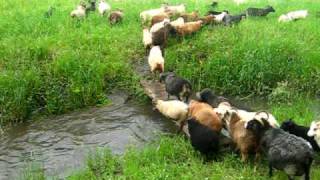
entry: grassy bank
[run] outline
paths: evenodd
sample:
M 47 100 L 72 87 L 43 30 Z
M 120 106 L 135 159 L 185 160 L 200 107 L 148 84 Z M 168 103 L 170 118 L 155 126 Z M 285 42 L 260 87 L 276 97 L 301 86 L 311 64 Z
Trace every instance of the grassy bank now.
M 16 0 L 1 2 L 0 11 L 0 78 L 0 102 L 1 124 L 25 120 L 32 114 L 39 112 L 50 114 L 56 114 L 87 106 L 106 103 L 108 91 L 114 87 L 129 89 L 133 92 L 138 93 L 138 81 L 131 68 L 132 61 L 143 57 L 143 48 L 141 44 L 141 28 L 138 15 L 142 10 L 157 7 L 163 2 L 154 0 L 146 1 L 110 1 L 113 7 L 123 9 L 125 13 L 125 19 L 122 24 L 110 28 L 105 17 L 100 17 L 97 13 L 91 14 L 85 19 L 81 21 L 74 20 L 69 17 L 70 12 L 78 2 L 77 0 L 67 1 L 58 0 L 52 1 Z M 191 80 L 196 90 L 206 87 L 210 87 L 220 92 L 231 95 L 268 95 L 277 87 L 279 82 L 286 85 L 286 89 L 294 94 L 303 92 L 313 94 L 318 92 L 320 84 L 320 64 L 317 58 L 320 54 L 319 44 L 320 36 L 317 31 L 320 26 L 315 13 L 320 7 L 320 3 L 309 0 L 299 1 L 262 1 L 252 1 L 243 5 L 237 6 L 231 1 L 220 1 L 217 10 L 227 9 L 234 13 L 242 12 L 247 6 L 263 6 L 267 4 L 273 5 L 277 12 L 270 15 L 266 18 L 249 18 L 233 28 L 227 28 L 222 26 L 206 27 L 192 37 L 188 37 L 182 42 L 171 37 L 166 53 L 166 69 L 174 70 L 180 75 Z M 310 15 L 306 20 L 283 24 L 277 23 L 277 16 L 291 9 L 309 9 Z M 189 11 L 197 9 L 203 14 L 210 8 L 208 4 L 212 1 L 190 1 L 185 2 Z M 55 6 L 55 10 L 52 17 L 48 19 L 43 16 L 49 6 Z M 173 0 L 169 3 L 178 3 L 179 1 Z

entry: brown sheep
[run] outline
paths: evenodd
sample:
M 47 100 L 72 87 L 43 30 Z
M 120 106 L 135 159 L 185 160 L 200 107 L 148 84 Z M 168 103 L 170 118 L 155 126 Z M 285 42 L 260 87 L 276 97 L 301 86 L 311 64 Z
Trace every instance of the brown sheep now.
M 209 15 L 205 16 L 199 19 L 202 20 L 204 25 L 213 24 L 215 21 L 215 16 L 213 15 Z
M 169 16 L 166 14 L 158 14 L 160 15 L 156 15 L 152 17 L 151 22 L 151 27 L 155 24 L 161 22 L 166 19 L 169 19 Z
M 117 10 L 112 12 L 111 12 L 109 17 L 109 21 L 111 25 L 121 22 L 123 18 L 123 12 L 121 10 Z
M 205 126 L 207 126 L 213 130 L 217 132 L 220 132 L 222 128 L 222 122 L 214 110 L 211 106 L 205 103 L 200 102 L 193 100 L 191 100 L 189 106 L 189 116 L 195 119 Z
M 180 16 L 185 20 L 183 21 L 188 22 L 197 21 L 199 19 L 199 15 L 198 11 L 194 11 L 190 13 L 185 13 Z
M 189 22 L 177 27 L 176 28 L 176 32 L 181 36 L 183 36 L 191 34 L 195 32 L 199 31 L 202 25 L 203 21 L 199 20 L 200 21 L 193 22 Z
M 257 160 L 260 154 L 259 149 L 259 138 L 255 135 L 253 131 L 246 129 L 244 125 L 245 123 L 243 120 L 242 122 L 239 116 L 238 116 L 236 112 L 232 112 L 228 111 L 226 115 L 227 117 L 225 118 L 228 130 L 232 139 L 236 145 L 237 149 L 239 149 L 241 154 L 241 161 L 244 162 L 248 159 L 249 153 L 255 153 L 256 155 L 256 160 Z

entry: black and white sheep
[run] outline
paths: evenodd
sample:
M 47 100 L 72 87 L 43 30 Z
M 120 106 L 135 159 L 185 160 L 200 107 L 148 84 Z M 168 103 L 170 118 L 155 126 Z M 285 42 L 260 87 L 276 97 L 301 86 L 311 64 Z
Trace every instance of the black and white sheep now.
M 223 20 L 222 20 L 224 24 L 224 25 L 228 26 L 233 25 L 238 23 L 242 20 L 246 18 L 246 14 L 233 15 L 227 14 L 223 17 Z
M 288 176 L 289 180 L 293 179 L 295 175 L 296 176 L 300 176 L 304 175 L 305 180 L 310 180 L 310 168 L 313 161 L 314 152 L 311 145 L 307 141 L 302 138 L 289 133 L 279 128 L 270 128 L 263 132 L 256 132 L 262 134 L 261 143 L 261 148 L 263 152 L 267 155 L 269 166 L 269 176 L 271 177 L 273 173 L 273 168 L 279 170 L 283 170 Z
M 86 11 L 87 13 L 91 11 L 95 11 L 96 9 L 96 0 L 91 0 L 90 2 L 89 0 L 89 4 L 86 8 Z
M 246 15 L 249 16 L 265 16 L 269 14 L 271 12 L 275 12 L 275 9 L 271 6 L 267 6 L 264 8 L 248 8 L 246 11 Z
M 313 137 L 317 143 L 319 147 L 320 145 L 320 122 L 313 121 L 311 124 L 310 128 L 308 132 L 308 136 Z
M 104 15 L 109 11 L 111 10 L 111 6 L 106 2 L 104 1 L 106 0 L 100 0 L 99 4 L 98 5 L 98 10 L 99 14 L 103 16 Z
M 308 136 L 308 132 L 310 128 L 308 127 L 298 125 L 292 120 L 291 119 L 284 121 L 281 125 L 281 129 L 283 129 L 283 130 L 302 138 L 308 141 L 312 146 L 315 151 L 320 151 L 320 149 L 317 143 L 313 137 Z
M 191 118 L 187 120 L 191 143 L 194 148 L 203 154 L 207 156 L 218 151 L 219 149 L 219 132 L 217 132 L 206 126 L 202 124 L 198 121 L 192 118 Z
M 191 83 L 187 80 L 177 76 L 175 73 L 171 72 L 167 72 L 165 73 L 161 73 L 160 76 L 160 82 L 164 82 L 166 91 L 168 94 L 168 100 L 170 97 L 170 95 L 175 96 L 180 100 L 184 98 L 185 98 L 185 102 L 188 102 L 189 98 L 190 97 L 192 92 L 192 88 Z

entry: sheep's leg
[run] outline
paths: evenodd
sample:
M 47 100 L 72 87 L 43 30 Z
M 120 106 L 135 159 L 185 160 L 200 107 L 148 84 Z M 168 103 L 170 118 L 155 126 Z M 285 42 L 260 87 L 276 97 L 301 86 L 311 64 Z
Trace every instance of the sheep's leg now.
M 176 96 L 179 101 L 181 101 L 181 99 L 179 95 L 177 96 Z
M 189 100 L 189 96 L 186 96 L 185 102 L 186 104 Z
M 269 177 L 271 178 L 273 175 L 273 168 L 271 163 L 269 163 Z
M 179 123 L 179 129 L 178 133 L 181 133 L 183 130 L 184 125 L 185 127 L 186 121 L 187 120 L 180 120 Z
M 170 98 L 170 94 L 168 92 L 167 94 L 167 100 L 171 99 Z
M 310 180 L 310 167 L 312 163 L 312 159 L 310 163 L 310 164 L 304 166 L 304 172 L 305 172 L 304 176 L 304 180 Z
M 248 154 L 245 152 L 241 152 L 241 160 L 242 162 L 246 162 L 248 157 Z

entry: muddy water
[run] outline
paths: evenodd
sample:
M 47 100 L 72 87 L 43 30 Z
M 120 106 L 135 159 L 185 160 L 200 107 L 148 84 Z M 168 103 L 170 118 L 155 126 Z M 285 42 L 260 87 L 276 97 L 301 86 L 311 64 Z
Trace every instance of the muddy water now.
M 26 124 L 21 124 L 6 130 L 0 137 L 0 180 L 5 179 L 16 179 L 18 175 L 28 162 L 38 162 L 44 167 L 46 175 L 57 175 L 60 177 L 64 177 L 73 170 L 78 169 L 84 166 L 87 153 L 93 151 L 98 147 L 108 147 L 115 153 L 122 154 L 129 145 L 141 146 L 148 142 L 157 138 L 160 132 L 173 132 L 176 130 L 174 124 L 170 121 L 164 118 L 158 113 L 153 112 L 151 107 L 147 105 L 138 105 L 132 102 L 125 102 L 127 98 L 125 94 L 118 94 L 110 97 L 113 103 L 111 106 L 80 111 L 65 115 L 36 121 Z

